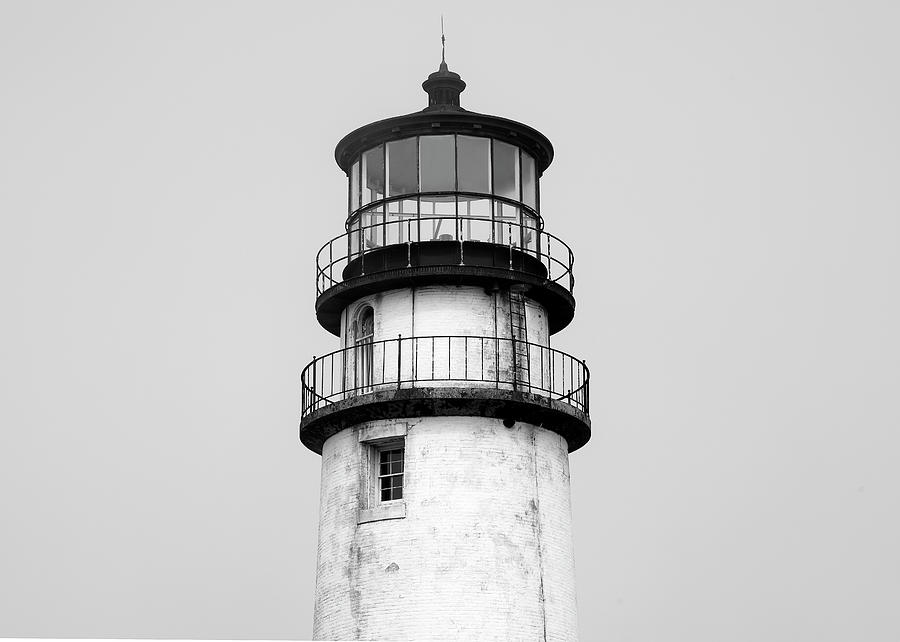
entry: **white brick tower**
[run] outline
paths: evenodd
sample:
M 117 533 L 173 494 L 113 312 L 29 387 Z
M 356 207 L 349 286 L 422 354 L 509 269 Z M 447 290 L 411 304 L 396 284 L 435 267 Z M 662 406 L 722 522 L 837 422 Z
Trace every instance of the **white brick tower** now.
M 568 454 L 589 441 L 588 371 L 584 362 L 550 347 L 550 336 L 567 326 L 574 316 L 572 253 L 566 244 L 544 230 L 539 204 L 539 179 L 554 157 L 549 139 L 523 123 L 464 110 L 458 100 L 466 84 L 443 63 L 422 85 L 430 97 L 425 110 L 372 123 L 350 133 L 336 145 L 336 161 L 349 178 L 347 231 L 324 245 L 317 256 L 317 318 L 324 328 L 341 339 L 339 350 L 314 359 L 302 372 L 301 442 L 323 456 L 314 632 L 315 639 L 362 640 L 573 640 L 577 638 Z

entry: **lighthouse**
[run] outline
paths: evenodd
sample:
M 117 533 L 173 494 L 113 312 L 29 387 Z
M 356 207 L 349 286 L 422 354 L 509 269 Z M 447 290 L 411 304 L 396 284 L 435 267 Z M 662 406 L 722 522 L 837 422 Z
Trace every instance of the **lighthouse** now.
M 467 83 L 444 62 L 422 84 L 428 99 L 423 110 L 374 122 L 352 131 L 337 144 L 334 158 L 348 179 L 345 228 L 321 247 L 316 257 L 316 316 L 322 328 L 339 339 L 337 349 L 315 356 L 302 372 L 300 441 L 322 458 L 313 638 L 319 640 L 576 640 L 575 562 L 573 558 L 568 455 L 590 439 L 588 371 L 585 361 L 551 347 L 551 337 L 571 323 L 574 315 L 574 257 L 569 245 L 546 229 L 540 205 L 540 178 L 554 159 L 552 144 L 541 132 L 520 122 L 464 109 L 459 102 Z

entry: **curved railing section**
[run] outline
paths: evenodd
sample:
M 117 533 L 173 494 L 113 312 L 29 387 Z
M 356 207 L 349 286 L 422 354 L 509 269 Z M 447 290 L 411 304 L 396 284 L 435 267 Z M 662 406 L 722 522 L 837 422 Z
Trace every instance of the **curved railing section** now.
M 487 219 L 496 218 L 510 219 L 525 218 L 536 219 L 538 228 L 543 229 L 544 225 L 543 218 L 537 210 L 517 200 L 496 194 L 458 190 L 419 192 L 392 196 L 371 201 L 362 206 L 351 211 L 347 218 L 346 226 L 349 230 L 354 221 L 364 217 L 368 214 L 386 211 L 392 216 L 403 216 L 420 215 L 424 217 L 440 214 L 451 215 L 470 216 L 490 210 L 486 215 Z
M 422 265 L 470 265 L 531 272 L 561 286 L 571 294 L 574 288 L 574 253 L 564 241 L 542 229 L 540 220 L 526 216 L 511 220 L 487 213 L 483 215 L 449 214 L 424 216 L 419 212 L 407 216 L 381 216 L 377 222 L 357 226 L 325 243 L 316 255 L 317 296 L 351 277 Z M 426 244 L 442 242 L 446 249 L 439 250 L 437 245 Z
M 457 387 L 512 390 L 534 394 L 564 403 L 587 415 L 589 411 L 589 371 L 585 362 L 563 352 L 543 345 L 507 338 L 454 335 L 407 337 L 362 343 L 312 359 L 301 374 L 302 398 L 301 417 L 332 404 L 354 397 L 391 389 Z

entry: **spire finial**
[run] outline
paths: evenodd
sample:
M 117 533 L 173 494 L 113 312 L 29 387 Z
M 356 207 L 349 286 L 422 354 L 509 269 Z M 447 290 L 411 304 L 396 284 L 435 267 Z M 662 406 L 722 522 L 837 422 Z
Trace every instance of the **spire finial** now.
M 445 58 L 445 45 L 444 24 L 443 15 L 441 15 L 441 26 L 442 58 L 442 63 L 446 65 Z
M 460 110 L 459 95 L 465 88 L 466 84 L 457 73 L 450 71 L 447 65 L 445 52 L 446 48 L 446 39 L 444 29 L 444 17 L 441 13 L 441 38 L 442 52 L 441 61 L 438 70 L 429 75 L 422 86 L 428 94 L 429 100 L 427 109 L 454 110 Z

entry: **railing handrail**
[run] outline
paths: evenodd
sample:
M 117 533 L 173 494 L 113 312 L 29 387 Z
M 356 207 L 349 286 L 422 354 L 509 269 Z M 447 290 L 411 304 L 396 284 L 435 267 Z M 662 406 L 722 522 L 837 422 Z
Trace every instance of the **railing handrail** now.
M 496 337 L 456 334 L 452 335 L 425 335 L 384 339 L 338 349 L 313 359 L 301 372 L 302 398 L 301 417 L 326 404 L 331 404 L 334 397 L 367 393 L 388 386 L 398 386 L 421 383 L 462 381 L 511 385 L 515 390 L 518 386 L 562 402 L 588 414 L 590 372 L 585 362 L 551 346 L 507 337 Z M 512 363 L 504 363 L 503 372 L 517 368 L 515 344 L 526 346 L 530 360 L 533 348 L 540 351 L 540 381 L 536 384 L 529 368 L 529 380 L 508 379 L 501 376 L 500 359 L 500 343 L 512 345 Z M 348 364 L 346 355 L 353 354 L 355 360 L 362 350 L 369 350 L 369 367 L 374 366 L 376 346 L 381 346 L 381 380 L 352 386 L 347 386 Z M 464 340 L 465 377 L 452 376 L 452 340 Z M 480 378 L 474 376 L 468 377 L 469 341 L 479 342 L 481 359 Z M 447 376 L 435 377 L 436 340 L 447 341 Z M 431 376 L 418 376 L 418 352 L 429 352 L 420 347 L 420 342 L 431 341 Z M 390 378 L 385 377 L 387 357 L 384 347 L 391 344 L 397 344 L 397 369 L 395 378 L 391 369 L 386 369 Z M 402 351 L 404 342 L 412 342 L 411 376 L 403 377 Z M 485 345 L 495 345 L 495 353 L 488 359 L 496 359 L 494 377 L 485 378 Z M 560 390 L 555 385 L 554 364 L 557 357 L 562 371 Z M 326 360 L 331 364 L 329 382 L 333 388 L 325 389 L 324 376 Z M 335 356 L 340 356 L 341 375 L 335 387 Z M 357 365 L 354 361 L 353 373 L 356 384 Z M 545 383 L 544 369 L 549 367 L 549 375 Z M 317 380 L 316 374 L 321 368 L 324 375 Z M 572 386 L 566 389 L 566 381 Z
M 457 190 L 445 190 L 443 191 L 415 192 L 407 194 L 390 196 L 371 201 L 365 205 L 350 212 L 345 222 L 345 228 L 348 232 L 351 219 L 369 210 L 384 204 L 405 200 L 411 200 L 423 197 L 430 197 L 463 196 L 475 199 L 495 200 L 524 210 L 539 221 L 538 229 L 544 230 L 544 221 L 538 210 L 522 202 L 505 196 L 487 193 Z
M 453 242 L 483 243 L 513 248 L 517 251 L 536 256 L 546 260 L 548 264 L 548 280 L 554 283 L 559 283 L 568 276 L 568 288 L 571 293 L 574 287 L 574 254 L 570 247 L 563 240 L 541 228 L 528 226 L 519 221 L 497 219 L 465 215 L 439 216 L 422 216 L 417 214 L 408 218 L 391 221 L 384 221 L 354 228 L 330 239 L 321 246 L 316 255 L 316 270 L 317 289 L 319 294 L 342 281 L 327 271 L 344 261 L 348 262 L 362 256 L 389 247 L 405 245 L 412 243 L 430 243 L 434 240 L 421 240 L 421 222 L 438 221 L 455 221 Z M 528 248 L 512 242 L 507 243 L 474 239 L 460 238 L 459 221 L 474 221 L 519 231 L 518 240 L 526 230 L 536 235 L 535 248 Z M 416 226 L 416 240 L 409 239 L 395 243 L 387 243 L 371 248 L 361 247 L 357 249 L 350 248 L 350 235 L 359 235 L 360 239 L 364 238 L 369 230 L 384 229 L 391 225 L 411 230 L 414 222 Z M 565 261 L 553 252 L 553 247 L 565 254 Z M 561 273 L 554 276 L 552 268 L 553 264 L 559 266 Z M 339 254 L 335 257 L 334 250 L 336 241 L 342 241 L 339 245 Z M 328 287 L 320 287 L 319 281 L 320 277 L 328 282 Z M 542 239 L 548 241 L 544 245 Z

